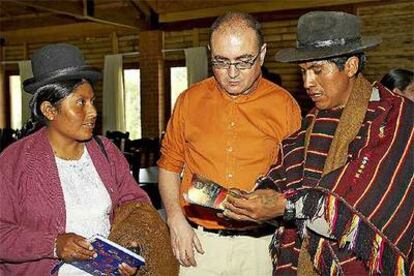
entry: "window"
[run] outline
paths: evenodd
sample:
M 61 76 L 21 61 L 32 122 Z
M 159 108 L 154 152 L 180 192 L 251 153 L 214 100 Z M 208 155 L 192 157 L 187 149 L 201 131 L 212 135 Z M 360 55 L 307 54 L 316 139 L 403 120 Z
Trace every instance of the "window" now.
M 22 125 L 22 94 L 20 76 L 18 75 L 12 75 L 9 77 L 10 89 L 10 99 L 11 109 L 10 107 L 11 115 L 11 128 L 16 129 L 21 129 Z M 30 107 L 25 107 L 28 108 Z
M 125 69 L 124 72 L 125 111 L 126 129 L 130 134 L 130 139 L 138 139 L 142 137 L 141 130 L 141 118 L 140 81 L 140 69 Z
M 184 67 L 171 67 L 170 73 L 171 87 L 171 110 L 173 110 L 174 105 L 179 94 L 184 91 L 188 87 L 187 74 L 187 69 L 184 65 Z

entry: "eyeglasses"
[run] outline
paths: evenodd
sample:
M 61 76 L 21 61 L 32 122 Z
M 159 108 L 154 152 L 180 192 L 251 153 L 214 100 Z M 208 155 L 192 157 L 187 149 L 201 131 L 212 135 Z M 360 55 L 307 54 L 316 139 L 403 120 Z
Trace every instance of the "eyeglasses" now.
M 217 60 L 213 59 L 211 60 L 211 64 L 214 68 L 219 69 L 229 69 L 231 65 L 234 65 L 236 69 L 242 70 L 249 69 L 254 65 L 261 52 L 261 50 L 260 49 L 258 53 L 255 57 L 250 60 L 243 60 L 235 62 L 231 62 L 222 60 Z

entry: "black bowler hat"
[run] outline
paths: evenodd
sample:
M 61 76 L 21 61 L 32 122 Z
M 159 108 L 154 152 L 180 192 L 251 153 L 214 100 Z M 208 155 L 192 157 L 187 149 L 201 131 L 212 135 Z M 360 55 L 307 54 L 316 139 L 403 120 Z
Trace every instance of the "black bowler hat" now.
M 25 91 L 31 94 L 35 93 L 36 90 L 42 86 L 57 81 L 80 79 L 85 79 L 93 82 L 102 78 L 102 73 L 97 69 L 85 64 L 84 57 L 78 48 L 69 44 L 59 43 L 61 44 L 53 44 L 45 46 L 38 50 L 33 54 L 31 59 L 33 78 L 28 79 L 23 82 L 23 87 Z
M 375 47 L 382 41 L 380 37 L 376 36 L 370 36 L 362 37 L 360 31 L 360 21 L 358 17 L 354 15 L 342 12 L 328 11 L 313 11 L 305 14 L 299 18 L 297 28 L 297 48 L 288 48 L 280 50 L 275 56 L 276 61 L 285 62 L 293 62 L 308 61 L 322 59 L 349 54 L 361 53 L 365 50 Z

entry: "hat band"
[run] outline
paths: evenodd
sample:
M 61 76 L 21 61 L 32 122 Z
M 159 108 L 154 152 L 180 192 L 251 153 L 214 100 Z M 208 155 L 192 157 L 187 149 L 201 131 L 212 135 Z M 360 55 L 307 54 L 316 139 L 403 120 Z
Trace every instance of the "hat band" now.
M 36 80 L 40 80 L 48 78 L 53 78 L 58 76 L 67 74 L 69 72 L 76 71 L 86 66 L 84 65 L 80 65 L 82 66 L 74 66 L 58 69 L 50 72 L 46 72 L 35 77 Z
M 360 42 L 360 38 L 358 37 L 356 38 L 349 39 L 341 38 L 325 40 L 320 40 L 312 42 L 307 44 L 303 44 L 298 41 L 298 48 L 304 48 L 308 47 L 323 48 L 337 46 L 344 46 L 344 45 L 356 42 Z

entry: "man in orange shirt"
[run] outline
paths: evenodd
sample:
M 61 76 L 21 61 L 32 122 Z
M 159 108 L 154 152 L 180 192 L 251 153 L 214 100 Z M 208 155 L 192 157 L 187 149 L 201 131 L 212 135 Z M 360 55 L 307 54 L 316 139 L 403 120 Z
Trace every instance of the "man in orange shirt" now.
M 266 173 L 270 166 L 276 161 L 279 142 L 300 127 L 300 109 L 293 97 L 284 89 L 262 78 L 261 69 L 266 53 L 266 48 L 260 28 L 260 24 L 248 14 L 240 13 L 228 13 L 215 21 L 212 26 L 210 41 L 211 60 L 214 76 L 194 85 L 179 96 L 162 143 L 161 158 L 158 163 L 160 169 L 159 184 L 160 193 L 167 213 L 167 221 L 170 228 L 173 252 L 181 264 L 180 275 L 272 275 L 272 265 L 267 249 L 274 229 L 261 225 L 241 224 L 236 221 L 220 218 L 211 210 L 187 204 L 183 197 L 191 183 L 192 175 L 198 174 L 221 184 L 225 187 L 251 191 L 257 178 Z

